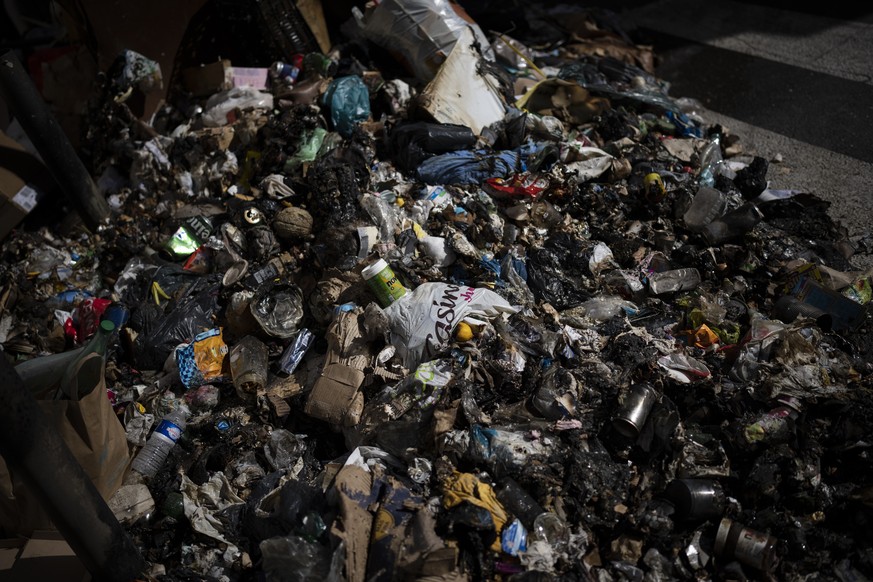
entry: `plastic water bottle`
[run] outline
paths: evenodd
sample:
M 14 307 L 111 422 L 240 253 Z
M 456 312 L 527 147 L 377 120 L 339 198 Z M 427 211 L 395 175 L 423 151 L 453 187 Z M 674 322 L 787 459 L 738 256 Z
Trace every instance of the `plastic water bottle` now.
M 153 477 L 164 464 L 170 451 L 176 443 L 185 428 L 188 411 L 182 408 L 171 411 L 163 418 L 158 426 L 153 432 L 146 444 L 133 461 L 132 468 L 146 477 Z

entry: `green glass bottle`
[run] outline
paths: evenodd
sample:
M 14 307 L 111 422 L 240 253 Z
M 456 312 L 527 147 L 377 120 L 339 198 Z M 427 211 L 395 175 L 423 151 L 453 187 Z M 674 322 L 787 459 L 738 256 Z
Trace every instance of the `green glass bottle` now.
M 64 372 L 56 398 L 78 400 L 90 393 L 100 381 L 105 365 L 105 356 L 116 327 L 112 321 L 102 320 L 97 332 L 84 347 L 77 357 L 68 364 Z M 92 357 L 93 353 L 100 357 Z

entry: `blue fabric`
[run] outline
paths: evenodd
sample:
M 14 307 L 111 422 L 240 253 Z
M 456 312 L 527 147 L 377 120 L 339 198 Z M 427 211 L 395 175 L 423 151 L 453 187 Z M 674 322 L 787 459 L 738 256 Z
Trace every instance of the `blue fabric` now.
M 417 179 L 429 185 L 448 184 L 481 184 L 487 179 L 496 177 L 505 178 L 517 173 L 526 171 L 528 160 L 536 153 L 543 148 L 544 144 L 529 143 L 515 149 L 493 152 L 486 150 L 465 150 L 446 153 L 429 158 L 420 165 L 416 172 Z

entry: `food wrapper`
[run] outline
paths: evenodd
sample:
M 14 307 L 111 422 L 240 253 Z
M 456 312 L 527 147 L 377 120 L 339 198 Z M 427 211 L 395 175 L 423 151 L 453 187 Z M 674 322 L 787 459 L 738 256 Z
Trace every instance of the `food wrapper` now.
M 175 354 L 181 380 L 187 389 L 192 389 L 221 378 L 224 360 L 228 352 L 228 347 L 223 341 L 221 328 L 216 328 L 198 334 L 191 343 L 176 349 Z

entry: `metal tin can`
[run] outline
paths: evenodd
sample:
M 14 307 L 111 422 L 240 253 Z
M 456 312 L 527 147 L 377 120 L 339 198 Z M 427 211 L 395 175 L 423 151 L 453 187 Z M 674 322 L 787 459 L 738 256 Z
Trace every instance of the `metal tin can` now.
M 295 55 L 292 59 L 292 63 L 286 63 L 279 61 L 275 62 L 270 68 L 271 73 L 277 78 L 288 85 L 293 85 L 297 80 L 300 73 L 303 61 L 303 55 Z
M 752 423 L 743 427 L 743 437 L 747 445 L 754 445 L 758 443 L 773 443 L 784 442 L 789 439 L 794 421 L 800 414 L 802 406 L 799 400 L 791 396 L 781 395 L 775 400 L 779 405 L 759 417 Z
M 193 253 L 208 239 L 212 232 L 212 223 L 209 218 L 202 216 L 193 216 L 187 218 L 179 227 L 172 237 L 165 244 L 165 249 L 169 252 L 172 257 L 187 257 Z
M 726 498 L 720 483 L 714 480 L 700 479 L 676 479 L 669 484 L 664 493 L 665 497 L 673 503 L 680 517 L 690 520 L 706 519 L 722 515 L 724 509 Z
M 658 396 L 657 391 L 649 384 L 638 384 L 631 387 L 625 397 L 621 408 L 617 416 L 613 420 L 613 428 L 625 437 L 632 438 L 637 438 Z
M 380 259 L 362 270 L 362 276 L 376 297 L 382 307 L 387 307 L 407 294 L 407 290 L 401 283 L 391 268 L 384 259 Z
M 727 558 L 734 559 L 745 565 L 764 571 L 771 571 L 778 562 L 778 556 L 776 550 L 778 543 L 778 539 L 770 535 L 746 527 L 728 518 L 722 518 L 716 535 L 715 546 L 715 551 L 717 555 Z

